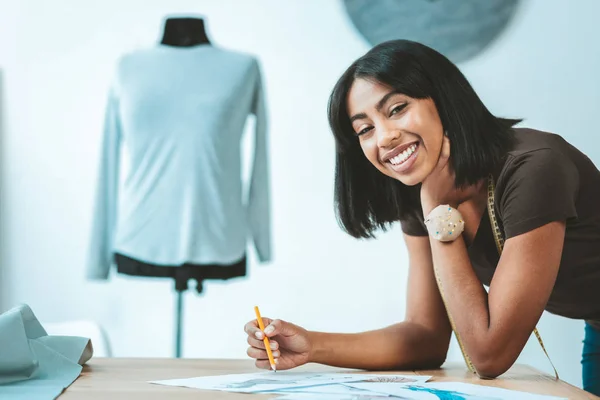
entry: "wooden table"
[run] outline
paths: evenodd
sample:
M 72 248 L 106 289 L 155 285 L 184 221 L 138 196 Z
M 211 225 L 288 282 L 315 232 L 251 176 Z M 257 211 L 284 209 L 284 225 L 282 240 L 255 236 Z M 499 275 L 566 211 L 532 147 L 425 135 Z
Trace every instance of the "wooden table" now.
M 94 399 L 125 400 L 139 400 L 168 399 L 179 400 L 192 399 L 196 400 L 207 399 L 240 399 L 251 400 L 270 399 L 277 396 L 269 395 L 253 395 L 214 391 L 205 391 L 194 389 L 150 384 L 146 381 L 237 373 L 259 372 L 250 360 L 220 360 L 198 359 L 94 358 L 85 366 L 81 375 L 59 398 L 59 400 L 90 400 Z M 481 380 L 473 376 L 463 364 L 449 364 L 440 370 L 422 371 L 397 371 L 388 373 L 424 375 L 433 375 L 432 381 L 457 381 L 558 396 L 573 399 L 598 399 L 594 396 L 562 381 L 555 381 L 553 377 L 543 374 L 537 370 L 527 366 L 517 365 L 496 380 Z M 297 371 L 349 371 L 312 364 L 301 367 Z

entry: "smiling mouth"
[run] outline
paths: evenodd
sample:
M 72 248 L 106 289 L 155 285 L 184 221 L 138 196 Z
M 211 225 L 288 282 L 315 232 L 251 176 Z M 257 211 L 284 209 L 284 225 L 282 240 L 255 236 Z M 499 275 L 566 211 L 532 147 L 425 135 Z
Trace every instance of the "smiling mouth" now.
M 413 143 L 413 144 L 409 146 L 409 147 L 399 154 L 385 161 L 389 163 L 393 166 L 399 166 L 406 162 L 410 157 L 417 149 L 418 147 L 418 143 Z

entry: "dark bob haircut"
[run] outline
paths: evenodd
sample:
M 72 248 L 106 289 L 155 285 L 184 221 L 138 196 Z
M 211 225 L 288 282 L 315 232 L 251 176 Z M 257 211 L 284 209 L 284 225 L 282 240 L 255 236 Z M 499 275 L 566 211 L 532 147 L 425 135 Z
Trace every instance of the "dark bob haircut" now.
M 490 113 L 459 69 L 442 54 L 422 44 L 405 40 L 395 40 L 379 44 L 353 63 L 344 73 L 336 84 L 329 99 L 328 112 L 329 123 L 336 141 L 335 196 L 336 214 L 341 227 L 352 236 L 359 238 L 374 237 L 373 232 L 377 229 L 385 230 L 389 224 L 420 213 L 420 184 L 410 187 L 381 173 L 367 160 L 353 131 L 347 109 L 347 97 L 355 79 L 360 78 L 378 82 L 412 98 L 419 99 L 432 99 L 437 109 L 443 128 L 452 144 L 449 162 L 455 173 L 457 187 L 473 184 L 490 174 L 514 143 L 514 132 L 512 127 L 521 120 L 498 118 Z

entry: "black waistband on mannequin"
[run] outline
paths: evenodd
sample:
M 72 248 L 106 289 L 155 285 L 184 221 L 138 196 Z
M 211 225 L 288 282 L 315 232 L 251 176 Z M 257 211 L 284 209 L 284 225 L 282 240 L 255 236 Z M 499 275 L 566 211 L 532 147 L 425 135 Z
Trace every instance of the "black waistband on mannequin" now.
M 177 298 L 175 328 L 175 357 L 181 357 L 182 351 L 182 334 L 183 294 L 188 288 L 188 282 L 191 278 L 197 281 L 196 289 L 199 295 L 203 292 L 203 280 L 225 280 L 246 275 L 246 270 L 247 264 L 245 254 L 238 262 L 231 264 L 197 264 L 187 263 L 177 266 L 157 265 L 144 262 L 135 259 L 118 253 L 114 253 L 114 260 L 117 266 L 118 273 L 135 276 L 173 278 L 175 282 L 175 289 L 177 293 Z
M 188 289 L 188 281 L 191 279 L 197 280 L 197 284 L 196 288 L 198 293 L 203 293 L 203 280 L 227 280 L 232 278 L 241 277 L 246 275 L 246 256 L 244 256 L 238 261 L 232 264 L 197 264 L 187 263 L 177 266 L 169 266 L 152 264 L 140 261 L 115 252 L 114 257 L 118 273 L 135 276 L 173 278 L 175 281 L 175 287 L 176 291 L 181 292 Z

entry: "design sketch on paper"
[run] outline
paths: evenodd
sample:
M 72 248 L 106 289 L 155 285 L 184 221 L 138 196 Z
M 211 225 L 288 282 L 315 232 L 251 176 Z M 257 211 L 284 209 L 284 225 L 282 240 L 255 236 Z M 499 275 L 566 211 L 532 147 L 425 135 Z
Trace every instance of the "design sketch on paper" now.
M 244 381 L 228 383 L 220 386 L 221 388 L 230 389 L 245 389 L 252 388 L 258 385 L 295 385 L 300 384 L 304 381 L 310 379 L 328 379 L 335 380 L 335 377 L 330 378 L 325 375 L 319 374 L 307 376 L 302 376 L 302 380 L 292 380 L 280 381 L 282 380 L 264 378 L 258 379 L 252 379 Z
M 396 376 L 392 376 L 388 377 L 384 376 L 380 376 L 372 378 L 365 380 L 360 382 L 371 382 L 369 383 L 376 382 L 398 383 L 411 383 L 418 382 L 416 381 L 418 380 L 409 378 Z
M 229 389 L 242 389 L 251 388 L 257 385 L 272 384 L 281 384 L 281 381 L 274 380 L 268 379 L 253 379 L 245 381 L 229 383 L 224 385 L 220 385 L 221 387 Z M 298 381 L 286 381 L 285 384 L 296 384 Z
M 436 396 L 441 400 L 498 400 L 502 400 L 497 397 L 485 397 L 463 393 L 457 391 L 432 388 L 430 388 L 419 386 L 407 386 L 406 389 L 417 392 L 424 392 L 432 394 Z

